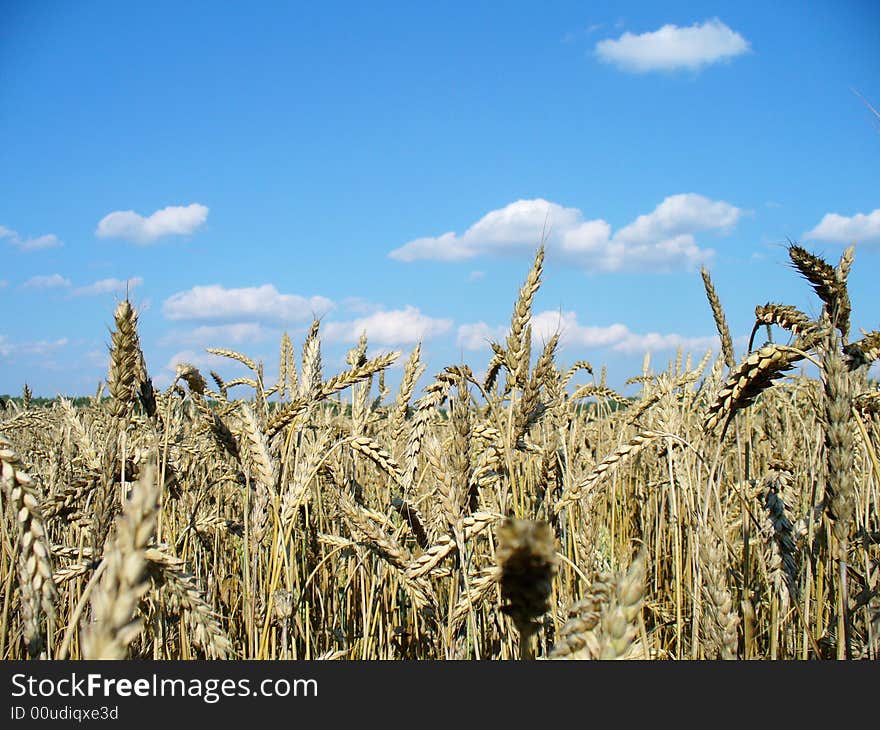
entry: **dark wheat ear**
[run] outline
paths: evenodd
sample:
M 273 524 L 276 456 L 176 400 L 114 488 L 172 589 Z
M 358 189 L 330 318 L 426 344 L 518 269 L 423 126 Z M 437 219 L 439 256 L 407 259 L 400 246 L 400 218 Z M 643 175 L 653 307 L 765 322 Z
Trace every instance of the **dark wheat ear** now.
M 851 305 L 845 278 L 852 260 L 843 260 L 839 268 L 835 269 L 822 258 L 809 252 L 798 244 L 790 243 L 788 251 L 793 265 L 811 285 L 815 292 L 823 302 L 834 326 L 838 328 L 844 341 L 848 335 L 850 325 Z
M 539 618 L 549 610 L 549 601 L 556 561 L 555 536 L 549 524 L 542 521 L 509 518 L 498 528 L 496 558 L 500 572 L 501 593 L 503 602 L 502 611 L 511 618 L 520 636 L 520 652 L 523 659 L 534 658 L 530 639 L 537 631 Z

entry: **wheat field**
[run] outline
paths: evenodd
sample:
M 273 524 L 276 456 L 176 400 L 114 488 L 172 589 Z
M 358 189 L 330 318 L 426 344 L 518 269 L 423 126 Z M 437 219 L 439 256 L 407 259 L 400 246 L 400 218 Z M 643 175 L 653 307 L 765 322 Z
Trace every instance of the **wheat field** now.
M 833 264 L 791 243 L 791 268 L 813 289 L 823 312 L 815 319 L 782 303 L 759 304 L 747 353 L 737 361 L 721 303 L 707 271 L 701 272 L 722 352 L 676 359 L 656 372 L 649 359 L 628 381 L 639 393 L 627 398 L 608 386 L 604 368 L 558 362 L 559 335 L 532 349 L 531 310 L 544 273 L 541 248 L 516 297 L 506 340 L 492 344 L 491 362 L 426 373 L 420 350 L 373 354 L 365 337 L 352 345 L 346 370 L 327 378 L 321 361 L 321 324 L 316 321 L 302 343 L 281 338 L 277 382 L 264 379 L 264 365 L 239 352 L 210 348 L 249 373 L 232 381 L 182 363 L 170 388 L 155 390 L 138 338 L 138 313 L 127 299 L 115 308 L 107 378 L 95 396 L 77 405 L 63 398 L 38 406 L 28 392 L 0 404 L 0 456 L 2 491 L 0 657 L 19 658 L 280 659 L 876 659 L 880 650 L 880 459 L 880 395 L 867 370 L 880 354 L 880 332 L 852 332 L 847 276 L 855 258 L 851 247 Z M 386 386 L 386 372 L 396 362 L 403 370 L 396 393 Z

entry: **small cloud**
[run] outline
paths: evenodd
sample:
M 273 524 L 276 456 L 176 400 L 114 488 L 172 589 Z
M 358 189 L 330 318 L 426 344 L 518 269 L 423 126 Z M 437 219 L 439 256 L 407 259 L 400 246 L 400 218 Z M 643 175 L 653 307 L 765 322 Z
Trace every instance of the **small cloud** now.
M 90 285 L 74 289 L 72 293 L 76 296 L 83 296 L 98 295 L 110 293 L 125 293 L 126 291 L 133 292 L 135 288 L 140 286 L 143 282 L 142 277 L 133 277 L 126 280 L 122 280 L 114 278 L 108 278 L 99 280 Z
M 715 17 L 703 23 L 685 27 L 668 24 L 655 31 L 636 35 L 627 31 L 616 39 L 605 39 L 596 44 L 595 53 L 601 61 L 612 64 L 624 71 L 638 73 L 654 71 L 671 71 L 683 69 L 696 70 L 711 64 L 729 60 L 750 50 L 750 45 L 746 39 Z
M 34 251 L 62 246 L 63 242 L 54 234 L 48 234 L 33 238 L 23 238 L 15 231 L 0 225 L 0 239 L 7 239 L 10 244 L 23 251 Z
M 303 321 L 325 313 L 333 307 L 333 302 L 325 297 L 315 296 L 308 298 L 297 295 L 279 293 L 273 285 L 266 284 L 261 286 L 229 289 L 219 285 L 197 286 L 189 290 L 172 295 L 163 303 L 163 313 L 168 320 L 240 321 L 244 320 L 282 324 L 293 321 Z
M 818 225 L 803 235 L 804 239 L 825 241 L 844 244 L 871 244 L 880 243 L 880 207 L 868 214 L 858 214 L 848 217 L 833 213 L 826 214 Z
M 49 275 L 38 275 L 30 278 L 22 284 L 22 288 L 44 289 L 55 288 L 66 288 L 71 286 L 70 280 L 56 273 Z
M 117 238 L 131 241 L 140 245 L 146 245 L 154 242 L 160 238 L 171 235 L 191 235 L 207 220 L 209 208 L 199 204 L 191 204 L 187 206 L 170 206 L 157 211 L 146 218 L 133 211 L 115 211 L 107 215 L 100 221 L 96 230 L 96 236 L 100 238 Z
M 475 282 L 481 280 L 485 277 L 485 272 L 476 270 L 470 272 L 468 276 L 468 282 Z
M 377 312 L 365 317 L 345 322 L 329 322 L 322 329 L 324 337 L 328 342 L 356 341 L 365 331 L 369 341 L 377 344 L 390 346 L 415 343 L 445 333 L 452 328 L 452 320 L 428 317 L 412 306 L 407 306 L 402 309 Z
M 427 259 L 446 261 L 466 260 L 479 256 L 505 256 L 518 253 L 532 255 L 548 222 L 551 231 L 545 237 L 546 250 L 563 261 L 590 271 L 667 271 L 692 267 L 711 258 L 713 250 L 699 248 L 695 239 L 695 233 L 712 230 L 727 234 L 744 212 L 726 201 L 715 201 L 693 192 L 668 196 L 650 213 L 639 216 L 636 220 L 612 234 L 611 225 L 602 219 L 585 220 L 580 209 L 567 207 L 542 199 L 520 200 L 486 214 L 460 235 L 450 231 L 439 236 L 415 239 L 388 253 L 391 258 L 406 262 Z

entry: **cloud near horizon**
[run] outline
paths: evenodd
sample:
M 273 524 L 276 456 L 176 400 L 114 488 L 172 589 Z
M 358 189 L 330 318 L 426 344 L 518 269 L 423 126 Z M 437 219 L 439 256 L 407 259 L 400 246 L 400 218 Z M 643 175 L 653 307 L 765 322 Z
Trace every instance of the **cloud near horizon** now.
M 411 344 L 446 333 L 452 328 L 453 323 L 451 319 L 429 317 L 415 307 L 408 305 L 402 309 L 377 311 L 367 316 L 344 322 L 329 322 L 320 328 L 324 339 L 329 342 L 356 342 L 364 331 L 370 343 L 390 346 Z
M 32 355 L 46 355 L 54 351 L 67 346 L 70 342 L 68 338 L 61 338 L 54 340 L 47 340 L 14 342 L 4 335 L 0 335 L 0 357 L 6 358 L 11 356 Z
M 313 315 L 319 317 L 334 307 L 334 302 L 320 295 L 307 298 L 297 295 L 280 293 L 273 284 L 265 284 L 260 286 L 228 289 L 220 285 L 196 286 L 189 290 L 174 294 L 163 302 L 163 315 L 170 320 L 197 320 L 233 323 L 248 320 L 254 322 L 283 324 L 312 319 Z
M 389 253 L 390 258 L 405 262 L 420 260 L 458 261 L 483 256 L 499 256 L 520 253 L 533 253 L 545 229 L 550 229 L 545 238 L 547 254 L 590 271 L 665 271 L 693 267 L 710 259 L 715 251 L 699 248 L 694 234 L 704 231 L 728 232 L 743 214 L 740 209 L 724 201 L 715 201 L 693 192 L 668 196 L 650 213 L 642 215 L 613 234 L 610 224 L 601 219 L 585 220 L 580 208 L 570 208 L 542 199 L 520 200 L 486 214 L 460 235 L 450 231 L 439 236 L 414 239 Z
M 605 349 L 626 354 L 640 354 L 674 350 L 680 347 L 689 351 L 703 351 L 718 347 L 718 336 L 689 337 L 676 333 L 636 333 L 620 322 L 605 326 L 580 325 L 575 311 L 544 311 L 533 316 L 531 322 L 534 344 L 540 346 L 556 333 L 560 332 L 560 346 Z M 459 325 L 457 345 L 471 351 L 482 349 L 491 340 L 502 342 L 509 330 L 504 326 L 493 327 L 483 322 Z
M 880 207 L 867 214 L 857 214 L 851 217 L 842 216 L 836 213 L 829 213 L 824 216 L 818 225 L 804 234 L 803 238 L 807 240 L 820 240 L 847 245 L 852 244 L 875 244 L 880 243 Z
M 76 296 L 85 296 L 98 295 L 110 293 L 117 293 L 124 294 L 127 287 L 129 292 L 142 285 L 143 281 L 143 277 L 132 277 L 126 280 L 122 280 L 117 278 L 107 278 L 96 281 L 92 284 L 74 289 L 72 293 Z
M 160 341 L 160 345 L 190 345 L 195 344 L 220 347 L 227 345 L 237 345 L 255 343 L 265 340 L 269 333 L 262 325 L 252 322 L 224 325 L 205 325 L 189 330 L 170 331 Z
M 169 206 L 159 210 L 147 217 L 141 215 L 132 210 L 111 212 L 99 221 L 95 234 L 100 238 L 116 238 L 130 241 L 140 245 L 148 245 L 163 237 L 174 235 L 190 235 L 205 223 L 210 209 L 203 205 L 194 203 L 187 206 Z
M 727 26 L 716 17 L 701 24 L 696 23 L 687 27 L 680 27 L 669 23 L 654 31 L 637 35 L 627 31 L 616 39 L 606 39 L 598 42 L 595 47 L 595 53 L 601 62 L 612 64 L 624 72 L 643 73 L 654 71 L 672 71 L 684 69 L 695 71 L 711 64 L 726 61 L 750 51 L 750 44 L 744 37 Z

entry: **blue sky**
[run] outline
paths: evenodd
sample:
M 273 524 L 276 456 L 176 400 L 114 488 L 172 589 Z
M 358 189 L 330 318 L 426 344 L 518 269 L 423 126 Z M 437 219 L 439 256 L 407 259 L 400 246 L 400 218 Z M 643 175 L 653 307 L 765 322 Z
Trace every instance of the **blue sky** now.
M 482 372 L 489 358 L 488 338 L 501 337 L 547 221 L 549 228 L 544 284 L 534 304 L 536 338 L 562 326 L 561 362 L 607 363 L 612 386 L 639 372 L 646 348 L 661 369 L 681 345 L 699 358 L 713 342 L 714 327 L 699 275 L 700 264 L 710 268 L 742 355 L 756 304 L 780 300 L 816 314 L 816 299 L 787 263 L 787 237 L 834 261 L 850 242 L 858 246 L 850 284 L 855 328 L 878 329 L 880 302 L 876 279 L 880 241 L 880 122 L 857 94 L 880 108 L 880 5 L 871 2 L 757 3 L 370 3 L 255 3 L 235 8 L 214 3 L 2 2 L 0 17 L 0 393 L 19 393 L 26 380 L 37 395 L 90 394 L 106 373 L 113 308 L 130 280 L 148 367 L 158 385 L 167 385 L 180 359 L 233 378 L 241 366 L 206 355 L 205 346 L 238 348 L 277 372 L 278 341 L 286 328 L 298 351 L 313 314 L 321 315 L 326 376 L 343 368 L 345 353 L 366 329 L 372 351 L 409 350 L 420 340 L 430 373 L 462 360 Z

